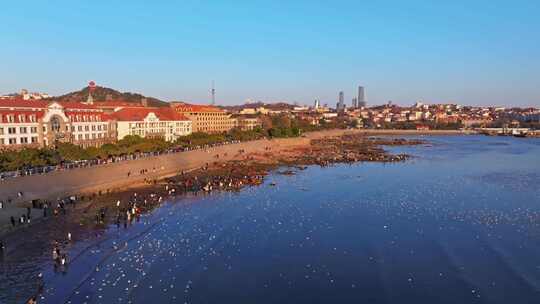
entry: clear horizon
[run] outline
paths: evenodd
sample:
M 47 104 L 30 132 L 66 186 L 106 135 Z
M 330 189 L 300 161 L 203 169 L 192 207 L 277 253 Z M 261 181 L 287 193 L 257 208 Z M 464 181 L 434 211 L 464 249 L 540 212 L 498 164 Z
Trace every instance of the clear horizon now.
M 211 2 L 184 1 L 180 3 L 153 4 L 137 1 L 110 3 L 99 1 L 88 3 L 28 1 L 24 3 L 8 2 L 3 5 L 1 34 L 3 41 L 0 56 L 4 73 L 0 77 L 0 94 L 12 93 L 24 89 L 58 95 L 81 89 L 91 79 L 99 85 L 123 91 L 134 92 L 168 101 L 183 100 L 198 103 L 209 103 L 211 83 L 215 81 L 216 103 L 226 105 L 242 104 L 247 99 L 266 101 L 285 101 L 311 105 L 317 97 L 324 104 L 335 105 L 339 91 L 344 91 L 346 104 L 350 104 L 359 84 L 365 87 L 368 105 L 384 104 L 389 100 L 401 105 L 410 105 L 419 100 L 429 103 L 456 103 L 464 105 L 540 107 L 540 59 L 540 39 L 540 3 L 533 1 L 517 1 L 510 4 L 500 1 L 433 3 L 426 1 L 390 2 L 385 5 L 350 1 L 331 3 L 320 1 L 298 1 L 283 3 L 265 1 Z

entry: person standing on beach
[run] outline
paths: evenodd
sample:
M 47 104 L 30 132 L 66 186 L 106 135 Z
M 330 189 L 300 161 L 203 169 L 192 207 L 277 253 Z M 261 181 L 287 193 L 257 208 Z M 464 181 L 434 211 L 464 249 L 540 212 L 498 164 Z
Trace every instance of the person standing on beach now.
M 57 247 L 55 247 L 57 246 L 53 247 L 53 250 L 52 255 L 53 261 L 57 262 L 58 260 L 59 255 L 59 251 Z

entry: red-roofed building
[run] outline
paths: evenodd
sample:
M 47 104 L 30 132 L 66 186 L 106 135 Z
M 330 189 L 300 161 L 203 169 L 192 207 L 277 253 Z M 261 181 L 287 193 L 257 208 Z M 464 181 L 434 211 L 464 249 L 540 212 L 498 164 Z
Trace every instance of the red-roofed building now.
M 111 114 L 116 123 L 117 129 L 117 138 L 119 140 L 129 135 L 137 135 L 141 137 L 145 137 L 162 138 L 167 141 L 174 141 L 179 137 L 188 135 L 192 133 L 192 121 L 182 114 L 175 111 L 171 108 L 131 107 L 133 108 L 123 108 Z
M 182 102 L 171 102 L 171 108 L 175 111 L 184 115 L 193 122 L 193 132 L 218 133 L 227 132 L 234 128 L 235 122 L 228 113 L 214 106 L 189 104 Z
M 0 99 L 0 149 L 16 149 L 24 147 L 44 147 L 51 146 L 58 142 L 65 142 L 80 145 L 84 147 L 99 146 L 105 143 L 113 142 L 116 138 L 116 128 L 113 120 L 101 110 L 91 105 L 75 102 L 58 102 L 42 100 L 24 100 L 20 98 Z
M 97 108 L 102 110 L 106 113 L 112 113 L 120 110 L 124 108 L 140 108 L 147 107 L 147 103 L 145 102 L 137 103 L 129 102 L 122 100 L 108 100 L 110 101 L 98 102 L 93 102 L 93 105 Z

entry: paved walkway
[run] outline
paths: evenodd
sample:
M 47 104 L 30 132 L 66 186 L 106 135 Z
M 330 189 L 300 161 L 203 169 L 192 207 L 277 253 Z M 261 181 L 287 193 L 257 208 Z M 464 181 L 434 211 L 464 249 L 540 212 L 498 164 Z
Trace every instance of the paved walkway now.
M 272 147 L 272 153 L 279 153 L 280 150 L 308 144 L 310 139 L 342 134 L 347 131 L 339 130 L 326 131 L 309 133 L 306 137 L 286 139 L 261 140 L 221 146 L 205 150 L 198 150 L 154 157 L 93 167 L 54 172 L 49 174 L 18 177 L 0 182 L 0 197 L 4 200 L 10 198 L 14 201 L 10 204 L 4 203 L 4 208 L 0 210 L 0 229 L 11 225 L 10 219 L 12 215 L 17 218 L 26 213 L 26 206 L 30 204 L 32 199 L 45 199 L 53 202 L 60 198 L 83 193 L 94 193 L 101 191 L 120 189 L 135 184 L 143 183 L 145 179 L 152 179 L 175 175 L 182 170 L 186 171 L 203 166 L 207 163 L 218 161 L 222 162 L 239 158 L 238 151 L 242 148 L 246 153 L 265 152 L 265 147 Z M 42 210 L 35 210 L 31 213 L 37 217 L 42 215 Z M 17 192 L 22 192 L 23 196 L 18 199 Z M 149 171 L 145 174 L 138 173 L 144 169 Z M 215 154 L 220 154 L 220 158 L 216 159 Z M 225 152 L 228 156 L 224 157 Z

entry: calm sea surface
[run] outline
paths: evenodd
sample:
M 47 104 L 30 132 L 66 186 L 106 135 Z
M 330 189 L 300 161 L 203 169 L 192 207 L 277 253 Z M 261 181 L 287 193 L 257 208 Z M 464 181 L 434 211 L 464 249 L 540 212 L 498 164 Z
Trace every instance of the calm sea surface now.
M 127 229 L 112 227 L 99 238 L 76 243 L 69 254 L 73 261 L 65 274 L 52 273 L 49 261 L 39 264 L 44 274 L 46 291 L 41 303 L 201 303 L 540 303 L 540 140 L 499 137 L 451 136 L 447 137 L 426 137 L 430 143 L 422 146 L 390 148 L 394 151 L 410 153 L 416 157 L 406 162 L 393 164 L 362 163 L 321 168 L 314 166 L 290 176 L 271 174 L 263 186 L 247 188 L 238 193 L 217 193 L 170 202 Z

